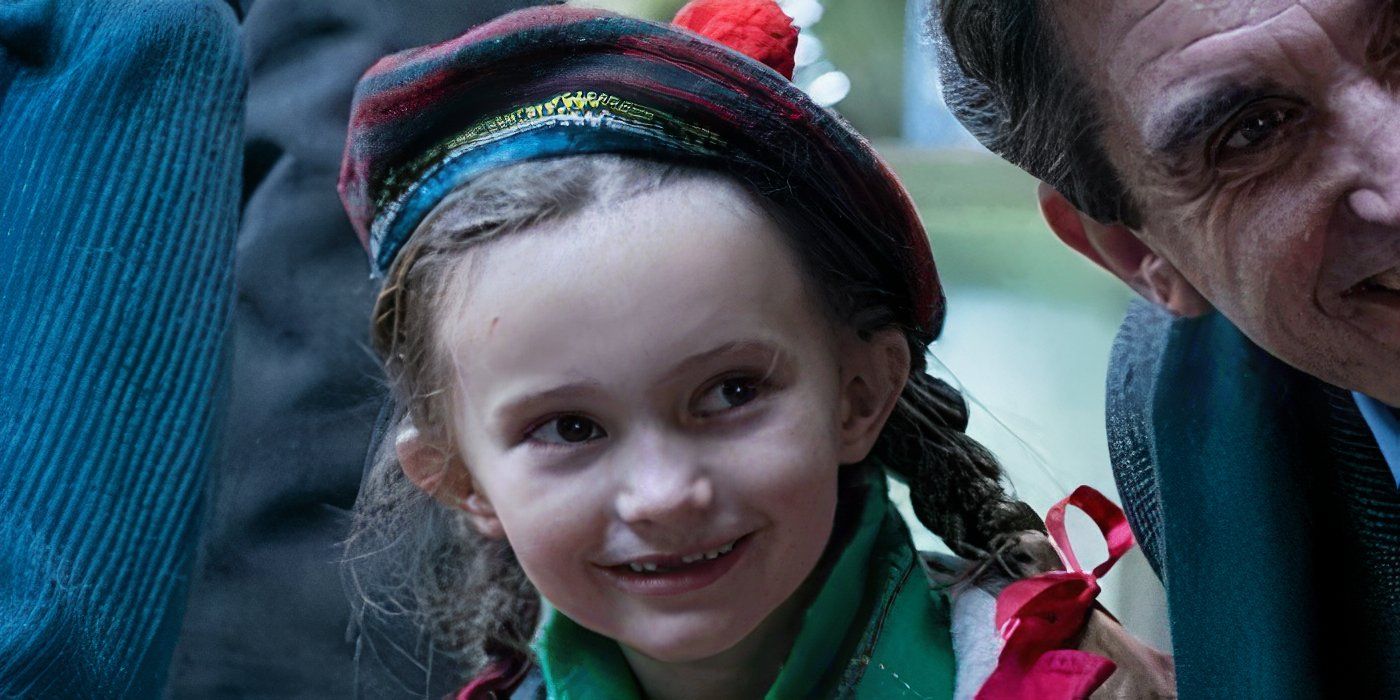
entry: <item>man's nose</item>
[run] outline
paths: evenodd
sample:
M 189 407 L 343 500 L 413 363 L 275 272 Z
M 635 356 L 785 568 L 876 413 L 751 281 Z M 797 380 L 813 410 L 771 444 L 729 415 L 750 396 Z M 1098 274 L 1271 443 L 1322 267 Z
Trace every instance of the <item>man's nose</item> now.
M 618 456 L 624 461 L 620 466 L 623 479 L 615 500 L 615 507 L 620 520 L 633 525 L 663 524 L 672 525 L 693 519 L 707 511 L 714 502 L 714 485 L 695 451 L 656 432 L 634 436 L 634 446 Z
M 1356 185 L 1347 195 L 1347 203 L 1352 212 L 1364 221 L 1389 227 L 1400 227 L 1400 96 L 1386 86 L 1373 84 L 1357 90 L 1353 96 L 1353 132 L 1357 135 L 1356 150 L 1363 174 Z

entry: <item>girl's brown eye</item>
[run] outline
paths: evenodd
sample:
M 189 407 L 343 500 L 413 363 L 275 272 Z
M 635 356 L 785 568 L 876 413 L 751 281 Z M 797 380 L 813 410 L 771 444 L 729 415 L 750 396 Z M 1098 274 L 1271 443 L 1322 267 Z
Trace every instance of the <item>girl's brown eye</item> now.
M 757 395 L 757 388 L 752 381 L 745 380 L 728 380 L 720 384 L 721 394 L 727 403 L 732 407 L 736 407 L 752 400 Z
M 696 408 L 697 413 L 704 415 L 715 414 L 741 406 L 754 400 L 760 393 L 759 381 L 745 377 L 736 377 L 724 380 L 713 386 L 700 400 Z
M 550 420 L 529 433 L 528 438 L 540 442 L 554 444 L 577 444 L 606 437 L 606 434 L 598 424 L 590 419 L 579 415 L 566 415 Z

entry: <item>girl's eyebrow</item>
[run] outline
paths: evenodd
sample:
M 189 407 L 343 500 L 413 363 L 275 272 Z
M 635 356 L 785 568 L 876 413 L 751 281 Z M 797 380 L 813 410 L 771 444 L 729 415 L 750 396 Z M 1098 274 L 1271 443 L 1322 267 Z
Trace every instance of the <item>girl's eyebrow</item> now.
M 733 354 L 762 354 L 771 356 L 770 367 L 776 366 L 785 355 L 781 349 L 767 342 L 755 339 L 746 339 L 727 342 L 710 349 L 689 356 L 682 360 L 666 373 L 665 378 L 669 379 L 685 373 L 718 357 Z
M 767 342 L 755 339 L 745 339 L 726 342 L 714 347 L 686 357 L 665 373 L 663 380 L 669 380 L 723 356 L 735 354 L 746 354 L 763 355 L 770 358 L 766 371 L 770 375 L 787 355 L 783 350 Z M 528 393 L 506 399 L 491 412 L 492 423 L 503 425 L 512 417 L 530 413 L 532 406 L 563 398 L 570 398 L 589 393 L 600 393 L 604 388 L 602 383 L 595 379 L 582 379 L 541 391 Z
M 577 396 L 581 394 L 599 392 L 603 387 L 602 383 L 593 379 L 583 379 L 558 386 L 542 391 L 526 394 L 509 399 L 500 404 L 492 413 L 493 422 L 500 424 L 510 417 L 525 414 L 535 405 L 557 399 Z

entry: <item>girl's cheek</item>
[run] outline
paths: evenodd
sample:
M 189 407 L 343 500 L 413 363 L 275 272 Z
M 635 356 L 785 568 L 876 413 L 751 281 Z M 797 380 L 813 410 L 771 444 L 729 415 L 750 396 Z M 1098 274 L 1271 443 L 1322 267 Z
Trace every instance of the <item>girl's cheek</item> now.
M 513 510 L 535 521 L 549 521 L 559 519 L 574 513 L 580 514 L 595 507 L 601 480 L 584 472 L 552 473 L 547 470 L 535 473 L 523 472 L 521 476 L 512 478 L 510 505 Z M 571 507 L 560 507 L 571 503 Z
M 585 494 L 572 491 L 572 497 L 555 483 L 524 492 L 524 497 L 515 500 L 500 511 L 507 541 L 530 581 L 551 604 L 568 603 L 575 592 L 585 585 L 581 577 L 588 556 L 599 551 L 605 529 L 597 524 L 597 504 Z
M 583 504 L 588 485 L 580 482 L 576 473 L 541 468 L 518 449 L 480 458 L 472 476 L 484 492 L 502 525 L 511 546 L 519 552 L 521 548 L 536 540 L 541 532 L 548 533 L 551 526 L 561 525 L 580 510 L 569 503 Z
M 723 471 L 728 474 L 730 486 L 750 496 L 770 497 L 782 501 L 805 498 L 836 481 L 837 465 L 834 447 L 827 436 L 794 426 L 783 426 L 776 429 L 758 434 L 731 449 Z

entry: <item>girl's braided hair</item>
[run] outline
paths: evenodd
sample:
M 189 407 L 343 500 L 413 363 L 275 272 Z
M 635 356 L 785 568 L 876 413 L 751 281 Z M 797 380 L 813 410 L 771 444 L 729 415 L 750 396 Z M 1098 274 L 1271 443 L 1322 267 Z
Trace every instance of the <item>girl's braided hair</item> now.
M 391 269 L 373 310 L 372 344 L 385 366 L 396 407 L 358 497 L 345 566 L 361 640 L 374 638 L 374 627 L 406 619 L 439 658 L 445 656 L 461 671 L 470 673 L 495 656 L 525 653 L 537 623 L 541 604 L 507 545 L 478 536 L 460 511 L 438 503 L 408 480 L 397 461 L 393 438 L 403 430 L 418 430 L 445 447 L 453 444 L 449 417 L 450 369 L 435 320 L 449 309 L 451 281 L 462 268 L 468 249 L 542 222 L 563 220 L 591 206 L 613 204 L 684 180 L 726 176 L 710 170 L 631 157 L 587 154 L 512 165 L 471 182 L 449 196 L 414 234 Z M 863 335 L 892 326 L 902 329 L 911 349 L 912 373 L 870 457 L 908 482 L 916 516 L 962 558 L 981 559 L 997 548 L 1001 536 L 1044 526 L 1032 510 L 1003 490 L 1001 467 L 991 453 L 965 433 L 969 412 L 959 391 L 926 373 L 927 331 L 898 322 L 909 297 L 899 259 L 868 240 L 853 240 L 829 222 L 811 220 L 792 196 L 750 183 L 757 203 L 778 222 L 831 317 Z

